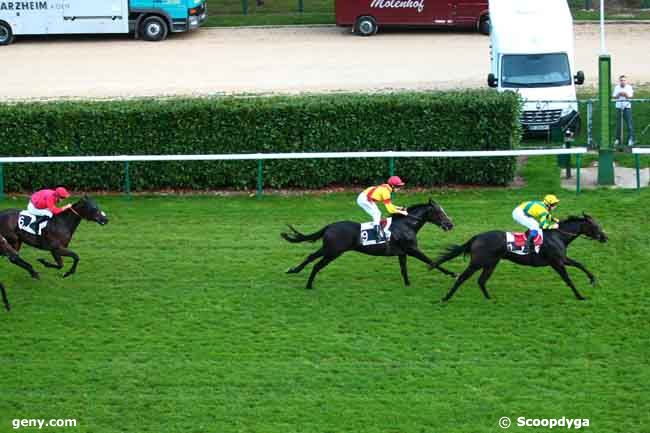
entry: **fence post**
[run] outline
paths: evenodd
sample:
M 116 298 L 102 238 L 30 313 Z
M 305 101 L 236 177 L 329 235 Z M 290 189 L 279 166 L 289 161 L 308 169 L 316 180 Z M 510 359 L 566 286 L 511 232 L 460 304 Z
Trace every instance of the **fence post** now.
M 590 98 L 587 102 L 587 148 L 593 148 L 593 102 Z
M 256 194 L 257 198 L 261 198 L 261 197 L 263 193 L 263 160 L 258 160 L 257 182 L 257 190 Z
M 129 161 L 125 161 L 124 169 L 125 169 L 125 182 L 124 186 L 126 194 L 127 194 L 127 198 L 131 199 L 131 186 L 129 168 Z
M 248 0 L 242 0 L 242 11 L 243 15 L 248 15 Z
M 298 10 L 301 15 L 304 11 L 304 0 L 298 0 Z
M 580 194 L 581 186 L 581 159 L 582 155 L 578 153 L 577 155 L 576 153 L 576 194 L 578 195 Z
M 3 165 L 4 164 L 0 163 L 0 200 L 4 200 L 4 180 Z
M 640 154 L 635 154 L 636 175 L 637 191 L 638 192 L 640 192 L 641 187 L 640 182 Z
M 592 10 L 592 0 L 585 0 L 585 10 Z

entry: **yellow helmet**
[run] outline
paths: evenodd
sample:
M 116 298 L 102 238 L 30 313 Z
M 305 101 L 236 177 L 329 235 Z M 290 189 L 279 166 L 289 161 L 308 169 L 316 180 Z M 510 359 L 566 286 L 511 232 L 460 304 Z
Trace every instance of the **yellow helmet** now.
M 560 201 L 556 196 L 552 194 L 549 194 L 545 196 L 543 202 L 548 206 L 550 206 L 557 205 Z

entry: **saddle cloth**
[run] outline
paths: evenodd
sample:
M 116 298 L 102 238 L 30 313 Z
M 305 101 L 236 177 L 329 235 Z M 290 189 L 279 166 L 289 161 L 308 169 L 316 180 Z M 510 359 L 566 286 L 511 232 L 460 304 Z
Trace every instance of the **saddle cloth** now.
M 50 219 L 46 216 L 41 216 L 33 215 L 27 211 L 21 211 L 19 215 L 18 221 L 18 225 L 19 229 L 24 231 L 33 235 L 40 236 L 43 230 L 47 225 Z
M 363 246 L 381 244 L 385 243 L 390 240 L 391 235 L 390 228 L 392 221 L 392 216 L 391 218 L 383 219 L 380 222 L 385 234 L 386 238 L 382 240 L 378 240 L 375 225 L 373 222 L 366 222 L 361 224 L 360 235 L 361 243 Z
M 525 250 L 525 248 L 529 232 L 528 231 L 524 233 L 520 232 L 506 232 L 506 239 L 507 251 L 515 254 L 522 255 L 526 255 L 531 252 Z M 542 237 L 538 234 L 534 240 L 535 250 L 538 254 L 542 244 Z

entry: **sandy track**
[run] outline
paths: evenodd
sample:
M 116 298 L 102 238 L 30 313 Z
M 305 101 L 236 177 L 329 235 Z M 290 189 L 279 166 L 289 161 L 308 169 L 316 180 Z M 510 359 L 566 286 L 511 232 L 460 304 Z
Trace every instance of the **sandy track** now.
M 0 96 L 2 100 L 17 99 L 77 97 L 88 98 L 254 92 L 286 92 L 397 89 L 420 89 L 466 87 L 483 87 L 489 68 L 489 38 L 478 34 L 428 31 L 382 33 L 369 39 L 353 36 L 345 29 L 330 27 L 296 28 L 203 29 L 191 34 L 177 35 L 162 43 L 137 42 L 125 36 L 94 37 L 21 38 L 13 45 L 0 48 Z M 645 48 L 650 37 L 650 24 L 615 24 L 607 26 L 607 45 L 613 59 L 613 74 L 627 73 L 634 83 L 650 82 L 650 56 Z M 597 57 L 599 53 L 599 35 L 597 25 L 576 25 L 577 66 L 585 71 L 588 85 L 594 85 L 597 79 Z

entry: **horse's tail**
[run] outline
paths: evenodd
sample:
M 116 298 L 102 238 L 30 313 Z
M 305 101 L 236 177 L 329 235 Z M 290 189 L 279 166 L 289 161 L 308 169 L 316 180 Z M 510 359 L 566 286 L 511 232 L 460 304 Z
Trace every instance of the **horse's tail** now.
M 460 245 L 452 245 L 446 248 L 445 252 L 441 255 L 435 260 L 435 267 L 440 265 L 461 255 L 461 254 L 465 255 L 470 252 L 471 246 L 475 238 L 473 237 L 464 244 Z
M 289 242 L 294 243 L 304 242 L 306 241 L 310 242 L 314 242 L 319 239 L 322 238 L 328 226 L 323 227 L 322 229 L 317 232 L 310 234 L 305 235 L 296 230 L 295 228 L 290 225 L 288 226 L 292 233 L 288 233 L 284 232 L 280 236 Z

